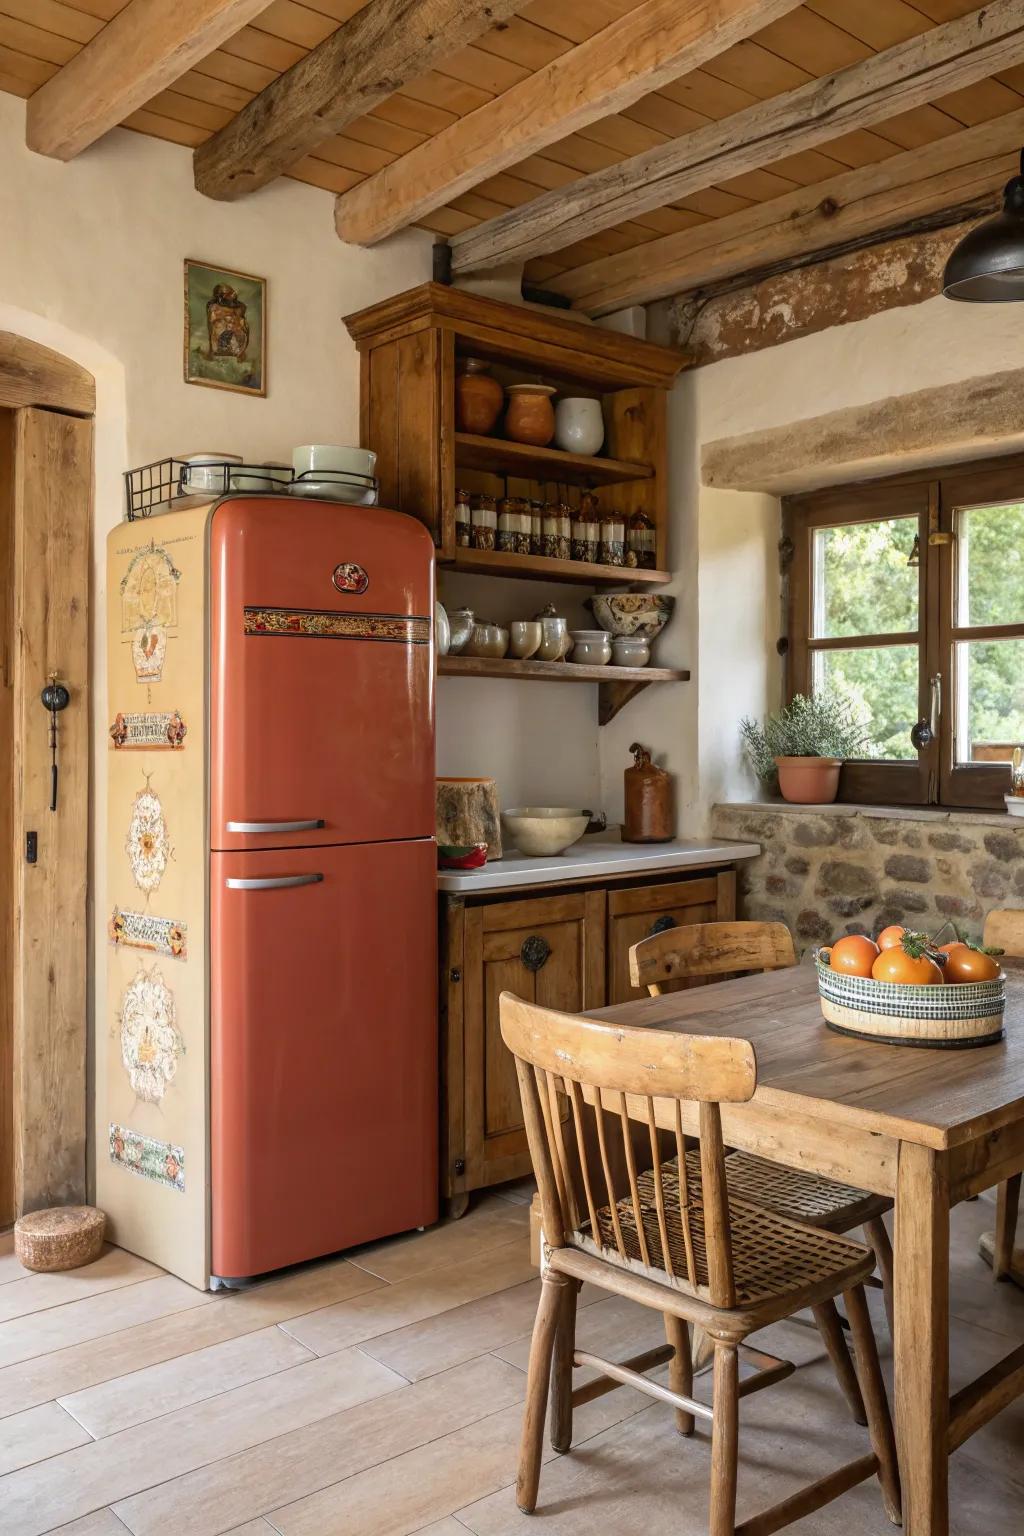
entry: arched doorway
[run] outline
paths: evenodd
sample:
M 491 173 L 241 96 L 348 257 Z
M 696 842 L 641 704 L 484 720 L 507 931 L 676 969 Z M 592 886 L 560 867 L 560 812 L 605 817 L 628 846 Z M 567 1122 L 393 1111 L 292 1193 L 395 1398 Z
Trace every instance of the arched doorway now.
M 83 367 L 37 343 L 0 331 L 0 743 L 0 923 L 0 1229 L 23 1210 L 85 1198 L 88 795 L 89 763 L 89 597 L 95 381 Z M 53 810 L 49 716 L 39 696 L 53 672 L 68 689 L 71 701 L 57 719 L 57 804 Z

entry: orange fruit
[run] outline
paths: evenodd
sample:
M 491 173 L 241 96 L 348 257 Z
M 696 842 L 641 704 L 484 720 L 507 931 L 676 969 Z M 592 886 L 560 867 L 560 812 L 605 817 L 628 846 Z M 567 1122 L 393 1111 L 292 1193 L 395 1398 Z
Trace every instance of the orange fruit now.
M 879 949 L 883 951 L 900 944 L 907 930 L 901 925 L 890 925 L 881 931 L 878 937 L 877 942 Z
M 902 944 L 880 952 L 871 970 L 871 975 L 875 980 L 899 984 L 930 985 L 943 983 L 943 974 L 939 966 L 925 954 L 915 958 L 902 947 Z
M 954 942 L 940 947 L 949 958 L 943 969 L 944 980 L 951 985 L 994 980 L 998 977 L 1000 970 L 998 959 L 962 942 Z
M 879 955 L 878 945 L 868 937 L 861 935 L 847 935 L 839 940 L 831 947 L 830 966 L 833 970 L 866 978 L 872 976 L 872 966 Z

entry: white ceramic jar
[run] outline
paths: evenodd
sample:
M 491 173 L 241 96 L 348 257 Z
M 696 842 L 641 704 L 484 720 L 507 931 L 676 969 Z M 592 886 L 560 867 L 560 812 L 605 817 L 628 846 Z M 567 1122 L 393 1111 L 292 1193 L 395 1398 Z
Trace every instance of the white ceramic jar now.
M 611 659 L 612 653 L 611 636 L 605 631 L 578 630 L 571 632 L 573 647 L 571 658 L 573 663 L 591 665 L 607 665 Z
M 641 635 L 615 636 L 611 638 L 612 659 L 615 666 L 639 667 L 646 666 L 650 659 L 650 649 L 648 641 Z
M 602 447 L 604 439 L 604 424 L 600 400 L 583 397 L 564 397 L 557 402 L 555 410 L 555 442 L 557 447 L 565 451 L 583 455 L 596 455 Z

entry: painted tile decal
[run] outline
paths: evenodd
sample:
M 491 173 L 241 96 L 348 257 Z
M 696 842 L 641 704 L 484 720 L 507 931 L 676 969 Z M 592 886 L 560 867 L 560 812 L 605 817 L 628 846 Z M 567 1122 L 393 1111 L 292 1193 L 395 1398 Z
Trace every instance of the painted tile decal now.
M 131 646 L 132 659 L 137 681 L 148 684 L 161 681 L 169 634 L 178 624 L 177 599 L 181 575 L 168 552 L 151 541 L 148 546 L 136 552 L 120 584 L 122 633 Z
M 384 614 L 362 614 L 331 611 L 246 606 L 244 610 L 244 632 L 247 636 L 300 637 L 379 641 L 415 645 L 426 645 L 430 642 L 431 620 L 425 617 Z
M 108 938 L 115 947 L 135 948 L 159 954 L 168 958 L 187 959 L 187 928 L 184 922 L 158 917 L 150 913 L 127 910 L 115 905 L 108 926 Z
M 125 849 L 136 886 L 148 896 L 157 889 L 173 854 L 160 799 L 151 787 L 148 775 L 145 787 L 136 794 L 125 844 Z
M 111 1122 L 109 1129 L 109 1160 L 129 1172 L 153 1180 L 181 1193 L 185 1192 L 185 1153 L 181 1147 L 146 1136 Z
M 118 712 L 109 728 L 109 734 L 114 749 L 139 750 L 181 749 L 184 745 L 187 727 L 180 713 L 176 710 L 165 712 Z
M 160 1103 L 174 1080 L 184 1044 L 177 1022 L 175 1001 L 159 970 L 140 968 L 124 992 L 120 1012 L 120 1038 L 122 1062 L 133 1090 L 139 1099 L 149 1103 Z

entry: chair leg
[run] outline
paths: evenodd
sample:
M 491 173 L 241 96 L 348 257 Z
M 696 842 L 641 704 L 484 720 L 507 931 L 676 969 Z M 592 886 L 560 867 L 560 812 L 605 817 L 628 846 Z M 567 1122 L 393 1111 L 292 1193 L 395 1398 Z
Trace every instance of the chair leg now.
M 841 1388 L 846 1398 L 855 1422 L 862 1425 L 868 1424 L 865 1408 L 855 1370 L 850 1357 L 839 1316 L 834 1301 L 829 1301 L 816 1306 L 812 1310 Z
M 865 1238 L 874 1251 L 883 1286 L 883 1295 L 890 1336 L 894 1338 L 894 1312 L 893 1303 L 894 1287 L 893 1254 L 892 1245 L 884 1220 L 880 1217 L 866 1223 L 864 1229 Z
M 571 1279 L 563 1293 L 555 1337 L 552 1369 L 550 1406 L 551 1410 L 550 1438 L 553 1449 L 560 1453 L 567 1453 L 571 1447 L 573 1415 L 572 1401 L 577 1301 L 581 1283 Z
M 993 1278 L 997 1281 L 1007 1277 L 1011 1269 L 1016 1237 L 1022 1176 L 1017 1173 L 998 1187 L 997 1212 L 993 1260 Z
M 738 1425 L 739 1391 L 738 1351 L 735 1345 L 723 1344 L 715 1341 L 714 1349 L 712 1452 L 709 1536 L 735 1536 L 735 1525 L 738 1461 Z
M 663 1317 L 667 1342 L 672 1346 L 675 1352 L 669 1366 L 669 1389 L 684 1396 L 692 1396 L 693 1382 L 693 1365 L 691 1351 L 689 1328 L 687 1321 L 667 1312 Z M 695 1425 L 694 1416 L 682 1409 L 675 1409 L 676 1428 L 681 1435 L 688 1436 L 693 1434 Z
M 858 1286 L 845 1294 L 846 1307 L 851 1323 L 859 1377 L 867 1413 L 869 1432 L 872 1448 L 879 1461 L 878 1476 L 888 1517 L 893 1524 L 902 1524 L 901 1493 L 894 1430 L 878 1357 L 877 1346 L 863 1288 Z
M 526 1398 L 522 1431 L 516 1493 L 518 1507 L 525 1513 L 532 1513 L 536 1506 L 543 1446 L 544 1424 L 554 1342 L 566 1288 L 571 1284 L 567 1277 L 548 1270 L 542 1278 L 541 1294 L 532 1337 L 528 1368 Z

